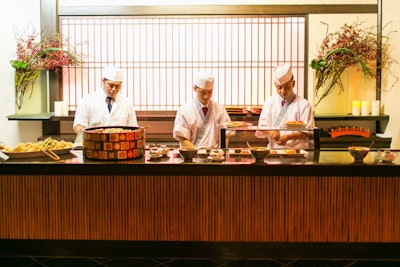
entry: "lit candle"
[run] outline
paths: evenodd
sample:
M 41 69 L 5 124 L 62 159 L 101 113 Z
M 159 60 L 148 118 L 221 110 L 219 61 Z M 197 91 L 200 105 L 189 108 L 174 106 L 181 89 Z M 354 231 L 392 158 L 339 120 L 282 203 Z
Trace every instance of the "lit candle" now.
M 352 115 L 357 116 L 359 116 L 361 111 L 361 101 L 357 100 L 353 100 L 352 103 Z
M 380 114 L 380 100 L 374 100 L 376 101 L 372 101 L 372 115 L 377 116 L 381 115 Z
M 362 116 L 366 116 L 369 115 L 369 101 L 361 101 L 361 114 Z

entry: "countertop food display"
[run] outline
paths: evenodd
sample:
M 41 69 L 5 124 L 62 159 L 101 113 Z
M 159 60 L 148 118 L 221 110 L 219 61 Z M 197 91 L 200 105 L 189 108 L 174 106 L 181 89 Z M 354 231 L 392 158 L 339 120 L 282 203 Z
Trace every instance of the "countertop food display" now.
M 145 146 L 145 135 L 144 128 L 140 127 L 127 127 L 96 127 L 84 129 L 83 134 L 83 152 L 84 156 L 91 159 L 106 160 L 122 160 L 143 157 Z
M 46 157 L 48 156 L 47 151 L 53 152 L 57 155 L 61 155 L 69 153 L 73 146 L 73 142 L 63 141 L 58 141 L 53 139 L 50 137 L 44 140 L 36 142 L 29 142 L 21 143 L 16 146 L 12 148 L 6 147 L 5 145 L 1 151 L 5 154 L 10 158 L 14 159 L 23 158 L 31 158 Z

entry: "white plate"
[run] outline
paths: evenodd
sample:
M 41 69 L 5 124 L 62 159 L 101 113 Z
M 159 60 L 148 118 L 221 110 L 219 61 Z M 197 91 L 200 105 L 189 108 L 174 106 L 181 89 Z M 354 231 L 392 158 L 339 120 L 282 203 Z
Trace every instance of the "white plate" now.
M 303 157 L 307 155 L 308 153 L 307 151 L 303 150 L 296 151 L 296 153 L 292 153 L 288 154 L 285 150 L 271 150 L 269 154 L 267 154 L 267 157 Z
M 210 156 L 209 156 L 206 158 L 212 161 L 224 161 L 225 159 L 225 158 L 223 155 L 221 158 L 217 158 Z
M 247 123 L 243 121 L 232 121 L 226 124 L 228 128 L 235 128 L 248 127 L 248 123 Z
M 164 156 L 161 154 L 152 154 L 154 155 L 150 154 L 148 156 L 149 159 L 158 159 L 162 157 Z
M 392 138 L 392 136 L 390 135 L 385 134 L 381 133 L 376 133 L 376 137 L 383 138 Z
M 164 150 L 160 153 L 164 156 L 167 156 L 169 154 L 170 150 Z
M 249 149 L 244 149 L 240 150 L 230 149 L 229 152 L 229 157 L 237 157 L 235 158 L 242 157 L 252 157 L 252 155 Z

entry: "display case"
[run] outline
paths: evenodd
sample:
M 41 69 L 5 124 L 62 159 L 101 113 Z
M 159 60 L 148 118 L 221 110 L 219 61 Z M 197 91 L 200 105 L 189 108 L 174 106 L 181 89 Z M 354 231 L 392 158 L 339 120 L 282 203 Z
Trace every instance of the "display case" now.
M 276 148 L 277 149 L 283 149 L 279 145 L 278 147 L 272 143 L 270 145 L 269 138 L 264 134 L 259 134 L 260 132 L 275 131 L 280 131 L 281 135 L 290 133 L 291 132 L 299 132 L 305 133 L 305 141 L 308 145 L 305 147 L 301 147 L 301 149 L 310 150 L 316 150 L 320 148 L 320 143 L 319 132 L 318 128 L 306 128 L 302 126 L 298 127 L 287 127 L 273 128 L 253 126 L 252 124 L 248 124 L 240 127 L 220 127 L 220 148 L 248 148 L 249 145 L 254 146 L 268 147 L 272 149 Z

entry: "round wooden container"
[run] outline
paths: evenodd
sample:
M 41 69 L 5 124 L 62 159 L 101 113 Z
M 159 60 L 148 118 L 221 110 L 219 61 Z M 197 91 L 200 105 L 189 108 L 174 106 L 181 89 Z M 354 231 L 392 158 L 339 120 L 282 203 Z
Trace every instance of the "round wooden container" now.
M 115 126 L 107 126 L 103 127 L 97 127 L 87 128 L 83 130 L 83 154 L 86 158 L 102 160 L 123 160 L 136 158 L 144 156 L 145 146 L 145 132 L 143 127 Z

